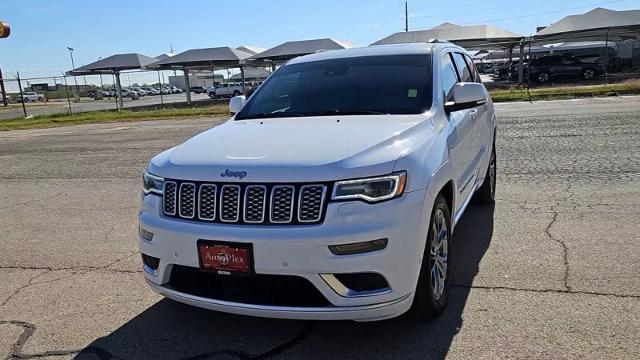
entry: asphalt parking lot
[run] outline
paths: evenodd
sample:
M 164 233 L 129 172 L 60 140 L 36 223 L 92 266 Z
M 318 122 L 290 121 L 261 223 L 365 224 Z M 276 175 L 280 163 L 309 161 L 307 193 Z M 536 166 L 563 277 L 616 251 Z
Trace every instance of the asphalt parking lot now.
M 428 324 L 403 317 L 376 323 L 287 321 L 226 315 L 178 304 L 155 295 L 144 283 L 137 251 L 136 219 L 140 188 L 140 174 L 151 156 L 221 121 L 209 118 L 79 126 L 0 133 L 0 358 L 156 359 L 160 358 L 217 359 L 277 359 L 376 358 L 402 359 L 455 358 L 640 358 L 640 327 L 640 139 L 640 96 L 562 101 L 498 104 L 498 192 L 495 207 L 471 206 L 454 232 L 454 288 L 447 312 Z

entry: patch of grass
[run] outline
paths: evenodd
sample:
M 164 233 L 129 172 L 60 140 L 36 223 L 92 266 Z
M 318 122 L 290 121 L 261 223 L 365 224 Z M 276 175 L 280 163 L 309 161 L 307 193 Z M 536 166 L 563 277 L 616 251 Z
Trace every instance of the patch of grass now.
M 20 118 L 5 120 L 0 120 L 0 131 L 53 127 L 73 124 L 86 123 L 96 123 L 115 122 L 138 121 L 150 120 L 167 118 L 188 117 L 213 116 L 221 116 L 228 115 L 228 107 L 221 105 L 215 105 L 208 107 L 165 109 L 142 111 L 135 111 L 125 110 L 117 112 L 115 111 L 99 111 L 79 113 L 71 115 L 59 114 L 37 116 L 28 119 Z
M 530 89 L 531 100 L 550 100 L 600 96 L 612 96 L 630 94 L 640 94 L 640 80 L 634 80 L 625 82 L 607 85 L 570 86 L 550 87 L 546 87 Z M 493 102 L 524 101 L 528 101 L 529 99 L 526 89 L 521 89 L 514 88 L 503 90 L 504 89 L 490 91 Z

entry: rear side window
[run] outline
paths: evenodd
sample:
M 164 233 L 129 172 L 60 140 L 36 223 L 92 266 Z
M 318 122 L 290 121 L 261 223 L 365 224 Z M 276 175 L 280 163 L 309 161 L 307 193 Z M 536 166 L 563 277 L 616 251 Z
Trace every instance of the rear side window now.
M 442 69 L 442 82 L 445 102 L 450 101 L 452 97 L 452 89 L 454 85 L 458 82 L 458 76 L 450 53 L 448 53 L 443 55 L 442 62 L 443 60 Z
M 461 79 L 461 82 L 473 82 L 474 80 L 472 76 L 471 72 L 464 59 L 463 55 L 459 53 L 453 53 L 453 56 L 455 64 Z
M 473 81 L 478 83 L 482 83 L 479 73 L 473 61 L 468 55 L 464 55 L 464 58 L 471 72 L 471 74 Z

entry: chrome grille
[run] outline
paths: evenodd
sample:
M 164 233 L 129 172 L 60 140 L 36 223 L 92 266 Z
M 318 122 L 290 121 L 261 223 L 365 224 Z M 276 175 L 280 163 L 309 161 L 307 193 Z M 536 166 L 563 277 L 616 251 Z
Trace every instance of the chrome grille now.
M 164 186 L 163 209 L 164 213 L 168 215 L 176 215 L 176 192 L 177 186 L 175 182 L 170 181 L 166 181 Z
M 250 185 L 245 188 L 244 207 L 243 209 L 244 213 L 244 221 L 248 223 L 262 223 L 264 220 L 267 190 L 265 186 L 261 185 Z
M 327 194 L 328 184 L 247 184 L 209 183 L 173 180 L 167 179 L 165 183 L 165 188 L 163 200 L 163 211 L 166 216 L 188 220 L 221 223 L 281 225 L 288 224 L 309 224 L 321 222 L 325 209 L 325 198 Z
M 291 222 L 293 217 L 294 199 L 295 187 L 288 185 L 278 185 L 273 187 L 271 195 L 270 221 L 273 223 L 287 223 Z
M 221 189 L 220 214 L 220 220 L 224 222 L 236 222 L 239 220 L 240 206 L 240 186 L 236 185 L 224 185 Z
M 322 185 L 305 185 L 301 187 L 299 199 L 298 216 L 298 221 L 303 222 L 317 222 L 321 217 L 326 187 Z
M 211 221 L 215 220 L 216 212 L 216 204 L 217 186 L 213 184 L 202 184 L 199 189 L 198 211 L 198 215 L 199 219 L 204 220 Z
M 193 218 L 195 215 L 195 184 L 191 183 L 181 183 L 179 190 L 179 216 L 186 218 Z

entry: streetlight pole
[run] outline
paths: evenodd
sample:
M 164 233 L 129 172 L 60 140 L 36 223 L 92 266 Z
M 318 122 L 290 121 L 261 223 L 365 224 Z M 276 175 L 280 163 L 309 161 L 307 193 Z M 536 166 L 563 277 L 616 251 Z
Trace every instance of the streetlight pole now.
M 77 78 L 74 73 L 75 92 L 75 97 L 76 101 L 79 101 L 79 91 L 78 87 Z M 67 50 L 69 51 L 72 65 L 72 69 L 75 70 L 75 66 L 74 62 L 73 53 L 74 49 L 70 47 L 67 46 Z

